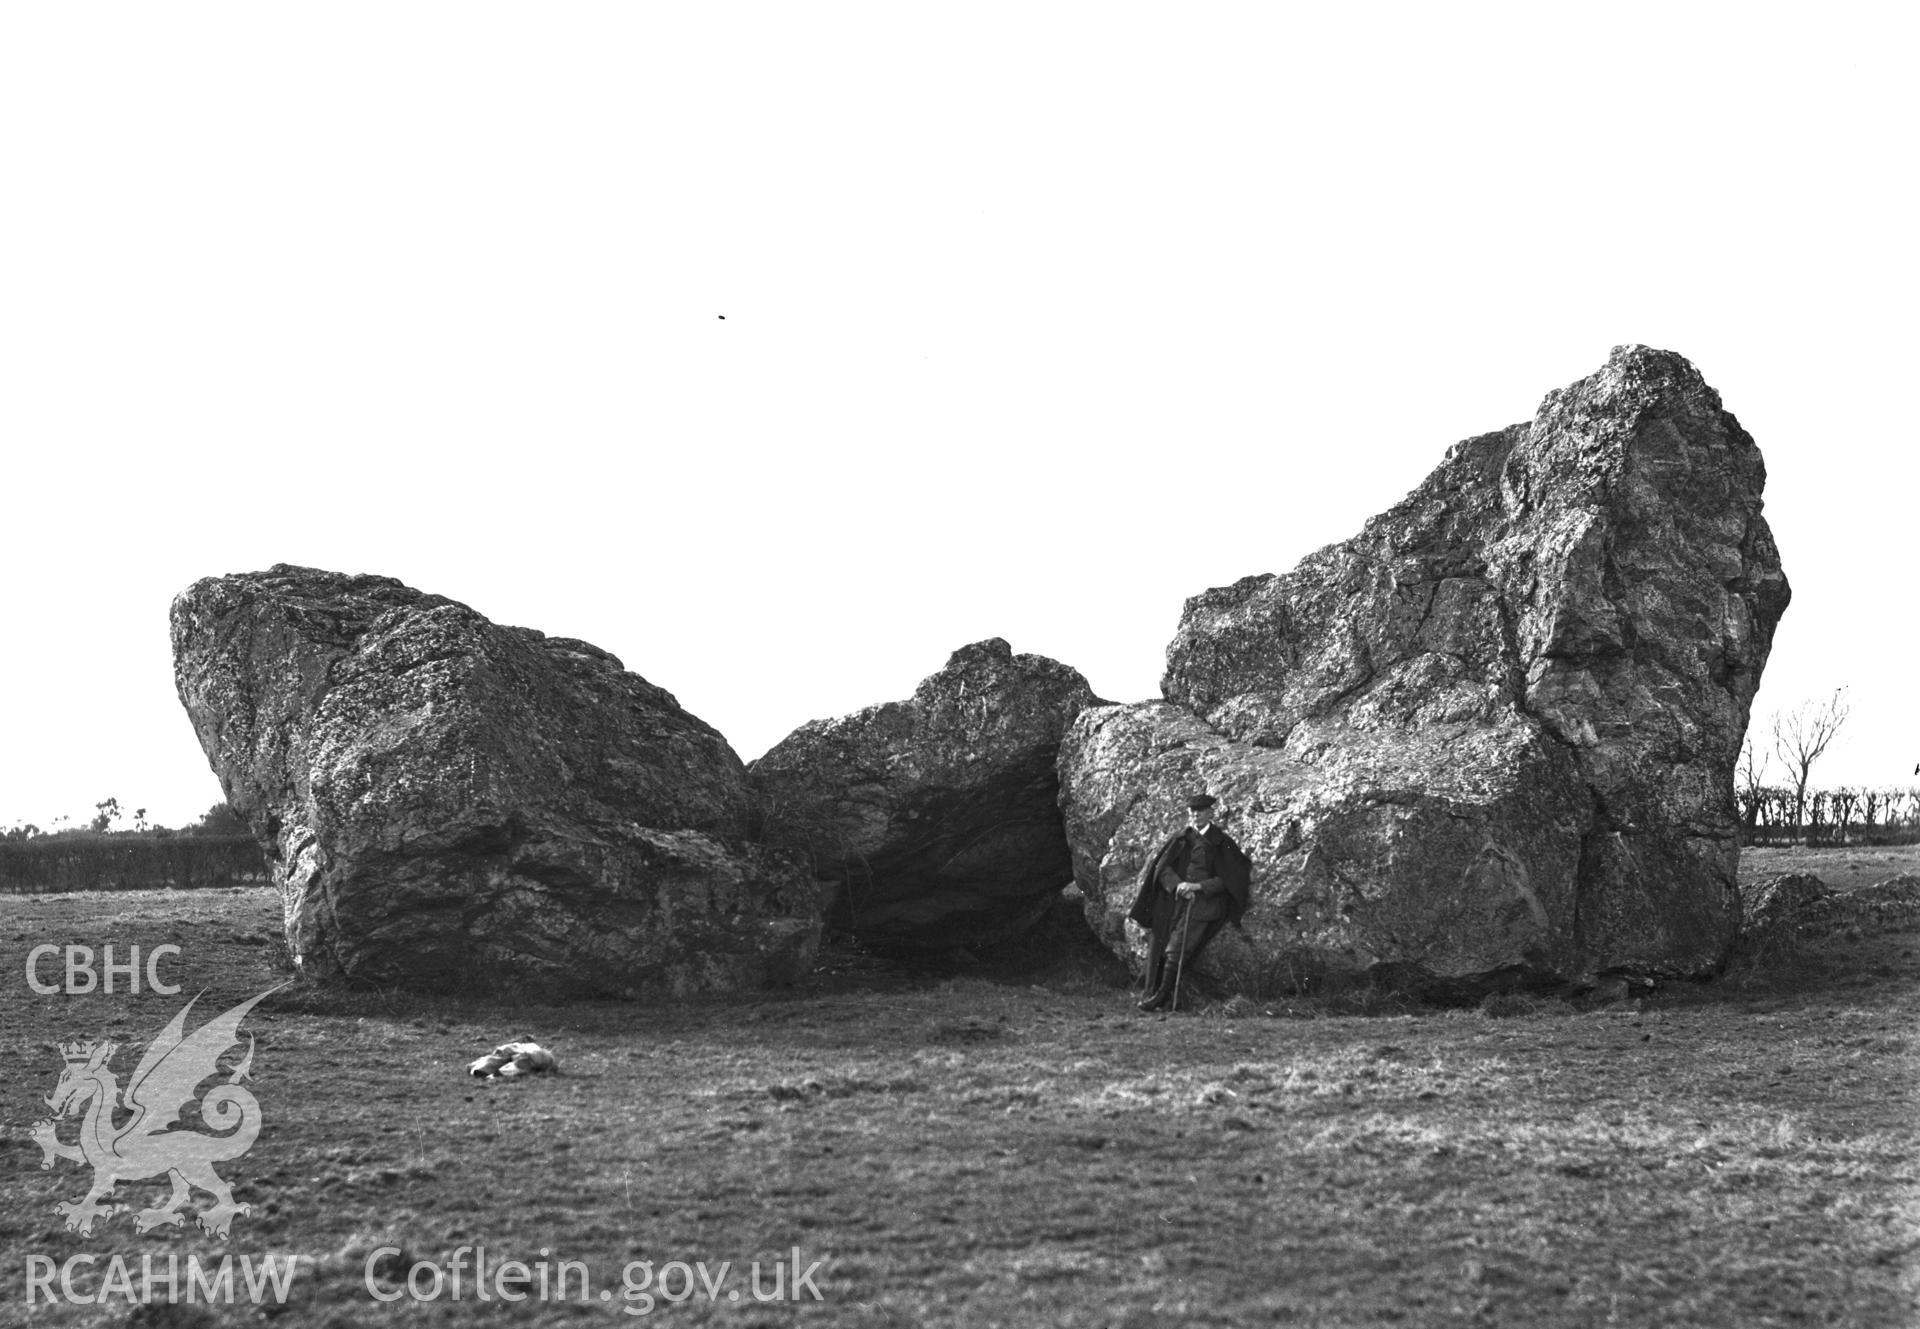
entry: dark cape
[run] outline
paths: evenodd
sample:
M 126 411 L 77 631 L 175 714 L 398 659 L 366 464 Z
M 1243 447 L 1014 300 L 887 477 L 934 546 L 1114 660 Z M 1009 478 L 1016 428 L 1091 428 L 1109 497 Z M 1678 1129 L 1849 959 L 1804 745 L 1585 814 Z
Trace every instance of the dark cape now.
M 1159 872 L 1170 866 L 1177 873 L 1183 873 L 1190 850 L 1185 828 L 1171 837 L 1150 858 L 1138 877 L 1138 892 L 1127 917 L 1154 935 L 1156 952 L 1164 947 L 1178 912 L 1178 899 L 1158 885 Z M 1208 922 L 1200 944 L 1203 949 L 1223 924 L 1238 924 L 1249 903 L 1251 860 L 1228 835 L 1213 824 L 1203 833 L 1214 851 L 1214 871 L 1228 895 L 1226 917 Z

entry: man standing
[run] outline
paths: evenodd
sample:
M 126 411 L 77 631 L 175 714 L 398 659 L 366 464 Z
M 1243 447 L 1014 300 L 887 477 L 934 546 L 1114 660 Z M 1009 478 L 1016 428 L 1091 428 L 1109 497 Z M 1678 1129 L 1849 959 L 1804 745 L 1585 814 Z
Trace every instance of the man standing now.
M 1251 860 L 1215 822 L 1215 797 L 1202 793 L 1188 800 L 1190 825 L 1169 839 L 1155 854 L 1141 873 L 1139 893 L 1128 916 L 1151 934 L 1146 973 L 1146 997 L 1138 1004 L 1142 1011 L 1158 1010 L 1172 1000 L 1177 976 L 1190 965 L 1222 926 L 1239 921 L 1248 904 Z

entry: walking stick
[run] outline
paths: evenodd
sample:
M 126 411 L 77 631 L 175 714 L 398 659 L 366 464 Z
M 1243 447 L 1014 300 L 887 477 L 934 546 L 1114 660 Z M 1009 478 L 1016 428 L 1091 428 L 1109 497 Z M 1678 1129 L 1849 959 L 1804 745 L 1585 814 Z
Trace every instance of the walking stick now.
M 1176 979 L 1169 1011 L 1177 1012 L 1180 988 L 1183 972 L 1191 910 L 1193 897 L 1189 895 L 1183 903 L 1181 919 L 1180 938 L 1180 950 L 1176 965 Z

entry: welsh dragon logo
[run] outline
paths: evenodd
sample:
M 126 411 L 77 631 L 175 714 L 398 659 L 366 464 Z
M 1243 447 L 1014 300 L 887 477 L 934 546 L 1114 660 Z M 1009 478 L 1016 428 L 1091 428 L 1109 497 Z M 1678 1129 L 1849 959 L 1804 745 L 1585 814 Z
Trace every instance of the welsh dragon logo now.
M 212 1087 L 198 1101 L 201 1120 L 219 1134 L 172 1128 L 203 1082 L 218 1073 L 220 1056 L 239 1042 L 238 1027 L 255 1004 L 276 989 L 269 989 L 203 1024 L 191 1034 L 185 1034 L 186 1017 L 199 997 L 193 998 L 151 1042 L 123 1092 L 109 1064 L 120 1045 L 109 1041 L 84 1041 L 60 1046 L 67 1065 L 52 1093 L 44 1100 L 55 1115 L 36 1124 L 30 1135 L 43 1151 L 43 1171 L 62 1158 L 94 1167 L 94 1182 L 84 1198 L 55 1205 L 69 1230 L 89 1237 L 96 1222 L 132 1207 L 102 1202 L 118 1183 L 167 1175 L 173 1191 L 164 1203 L 138 1211 L 135 1221 L 139 1233 L 186 1222 L 180 1209 L 196 1187 L 213 1195 L 216 1203 L 198 1216 L 199 1226 L 210 1234 L 228 1238 L 232 1217 L 251 1213 L 251 1205 L 235 1204 L 231 1189 L 211 1165 L 245 1154 L 258 1136 L 261 1118 L 258 1100 L 240 1083 L 251 1078 L 253 1042 L 225 1082 Z M 62 1143 L 57 1136 L 57 1119 L 85 1114 L 76 1143 Z M 116 1126 L 115 1117 L 132 1113 Z

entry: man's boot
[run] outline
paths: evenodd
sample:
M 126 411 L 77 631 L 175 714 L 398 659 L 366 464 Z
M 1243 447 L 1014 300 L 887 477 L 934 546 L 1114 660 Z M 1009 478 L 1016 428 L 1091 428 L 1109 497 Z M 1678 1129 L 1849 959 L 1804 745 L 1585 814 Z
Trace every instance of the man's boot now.
M 1172 1000 L 1177 972 L 1176 967 L 1170 957 L 1164 957 L 1160 963 L 1157 983 L 1147 997 L 1138 1003 L 1138 1009 L 1144 1012 L 1156 1011 L 1168 1004 Z

